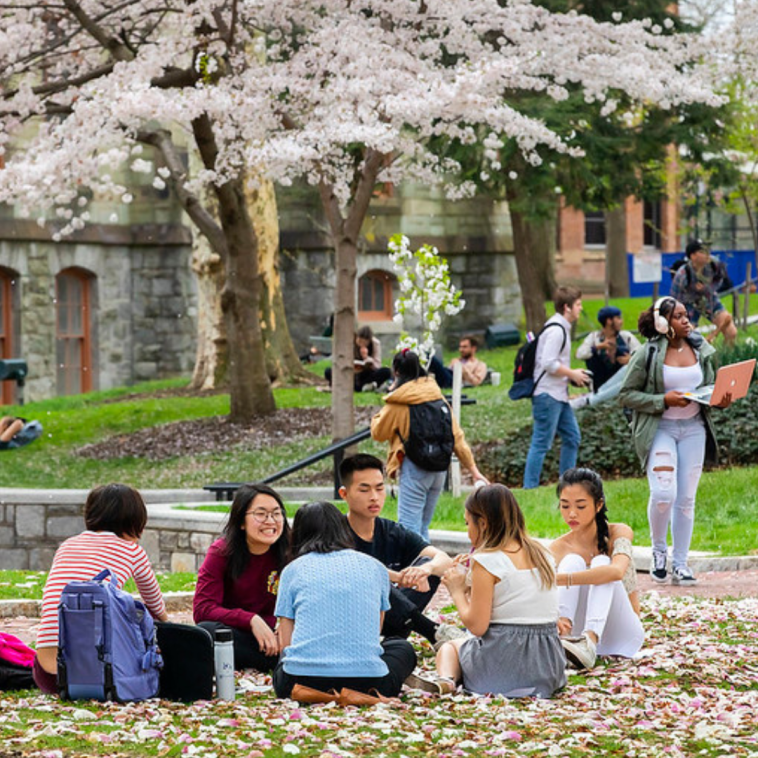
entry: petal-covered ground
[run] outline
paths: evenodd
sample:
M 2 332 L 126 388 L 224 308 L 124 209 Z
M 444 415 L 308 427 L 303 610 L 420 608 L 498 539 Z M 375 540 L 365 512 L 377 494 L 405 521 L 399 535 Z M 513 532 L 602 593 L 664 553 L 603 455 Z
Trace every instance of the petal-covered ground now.
M 247 674 L 239 677 L 237 701 L 186 705 L 156 701 L 127 705 L 82 702 L 66 703 L 33 693 L 5 693 L 0 700 L 0 756 L 171 756 L 262 758 L 293 755 L 333 758 L 340 756 L 569 756 L 602 755 L 625 756 L 758 756 L 758 599 L 722 600 L 646 595 L 643 606 L 648 641 L 639 660 L 605 660 L 586 675 L 571 674 L 566 691 L 551 701 L 475 698 L 462 694 L 437 698 L 406 690 L 399 705 L 357 709 L 330 705 L 303 707 L 273 698 L 266 676 Z M 424 668 L 434 665 L 430 647 L 420 648 Z

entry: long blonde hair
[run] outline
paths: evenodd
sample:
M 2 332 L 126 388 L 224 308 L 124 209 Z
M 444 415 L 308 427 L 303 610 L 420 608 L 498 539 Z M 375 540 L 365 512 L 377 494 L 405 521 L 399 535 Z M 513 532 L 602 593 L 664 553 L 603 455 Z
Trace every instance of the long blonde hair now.
M 530 563 L 538 570 L 543 588 L 548 589 L 555 585 L 555 571 L 552 558 L 549 553 L 543 546 L 528 535 L 523 514 L 511 490 L 500 484 L 493 484 L 476 489 L 466 500 L 465 508 L 476 521 L 482 531 L 480 543 L 477 547 L 477 551 L 482 550 L 490 551 L 501 550 L 511 542 L 516 542 L 525 552 Z

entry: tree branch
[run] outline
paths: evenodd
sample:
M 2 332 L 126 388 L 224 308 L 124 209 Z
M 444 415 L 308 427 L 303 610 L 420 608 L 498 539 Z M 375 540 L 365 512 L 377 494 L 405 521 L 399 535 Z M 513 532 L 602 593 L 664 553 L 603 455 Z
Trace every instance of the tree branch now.
M 223 231 L 211 213 L 203 205 L 197 196 L 186 189 L 187 172 L 169 131 L 161 129 L 153 131 L 142 131 L 137 133 L 136 137 L 138 141 L 151 145 L 159 150 L 171 175 L 171 180 L 180 203 L 200 231 L 208 240 L 214 251 L 225 258 L 227 251 L 227 245 Z
M 129 61 L 134 58 L 134 54 L 129 50 L 128 46 L 117 38 L 109 34 L 90 17 L 76 0 L 63 0 L 66 7 L 86 32 L 90 34 L 103 48 L 110 52 L 116 60 L 123 61 Z
M 385 162 L 386 154 L 368 148 L 357 187 L 348 210 L 345 226 L 345 233 L 356 242 L 364 219 L 375 187 L 378 174 Z

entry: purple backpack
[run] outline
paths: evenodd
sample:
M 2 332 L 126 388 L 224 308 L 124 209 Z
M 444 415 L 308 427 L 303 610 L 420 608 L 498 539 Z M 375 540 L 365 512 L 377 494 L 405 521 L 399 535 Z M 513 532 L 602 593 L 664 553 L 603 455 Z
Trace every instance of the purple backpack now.
M 86 699 L 132 701 L 148 699 L 157 695 L 159 688 L 159 672 L 163 662 L 157 647 L 154 622 L 143 603 L 117 588 L 118 579 L 110 569 L 106 569 L 88 581 L 74 581 L 67 584 L 62 593 L 58 608 L 59 622 L 58 686 L 61 697 L 72 699 Z M 112 582 L 103 581 L 110 575 Z

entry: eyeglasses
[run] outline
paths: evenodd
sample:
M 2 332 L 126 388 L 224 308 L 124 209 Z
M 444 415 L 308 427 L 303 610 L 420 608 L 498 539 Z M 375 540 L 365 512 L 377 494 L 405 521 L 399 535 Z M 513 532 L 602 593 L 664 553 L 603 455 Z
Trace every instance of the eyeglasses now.
M 245 516 L 251 516 L 256 523 L 264 523 L 269 519 L 275 522 L 282 522 L 284 517 L 281 510 L 274 511 L 256 510 L 254 511 L 249 511 Z

